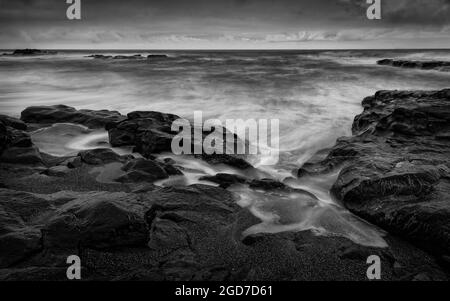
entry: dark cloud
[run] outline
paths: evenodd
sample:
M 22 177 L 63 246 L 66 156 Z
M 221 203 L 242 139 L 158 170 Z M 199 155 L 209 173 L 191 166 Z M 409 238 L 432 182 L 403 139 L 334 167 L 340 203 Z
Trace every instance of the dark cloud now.
M 427 37 L 440 37 L 448 32 L 446 28 L 450 23 L 450 0 L 382 0 L 383 19 L 375 22 L 367 20 L 365 14 L 368 5 L 365 0 L 191 0 L 82 0 L 82 21 L 66 21 L 65 14 L 67 6 L 64 0 L 0 0 L 0 43 L 8 47 L 40 45 L 52 47 L 71 47 L 76 44 L 87 48 L 91 43 L 113 47 L 124 45 L 137 45 L 143 47 L 175 47 L 188 44 L 198 47 L 210 47 L 207 45 L 235 45 L 239 47 L 264 47 L 264 43 L 277 44 L 277 43 L 334 42 L 377 40 L 401 36 L 401 29 L 413 40 L 411 28 L 427 26 Z

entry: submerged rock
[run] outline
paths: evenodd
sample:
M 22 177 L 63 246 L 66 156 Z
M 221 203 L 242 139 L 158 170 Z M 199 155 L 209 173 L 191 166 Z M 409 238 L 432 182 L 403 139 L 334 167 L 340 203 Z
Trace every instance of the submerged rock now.
M 119 112 L 106 110 L 76 110 L 75 108 L 63 105 L 56 105 L 52 106 L 35 106 L 26 108 L 21 114 L 21 120 L 27 123 L 32 123 L 45 125 L 49 125 L 57 123 L 69 123 L 80 124 L 92 128 L 103 128 L 106 124 L 119 121 L 125 119 Z
M 449 162 L 450 140 L 445 138 L 450 132 L 450 89 L 439 91 L 381 91 L 363 100 L 364 112 L 355 118 L 353 126 L 354 137 L 340 139 L 323 162 L 303 166 L 301 173 L 319 173 L 337 166 L 344 167 L 331 191 L 352 212 L 392 233 L 398 234 L 412 242 L 438 255 L 450 254 L 450 167 Z

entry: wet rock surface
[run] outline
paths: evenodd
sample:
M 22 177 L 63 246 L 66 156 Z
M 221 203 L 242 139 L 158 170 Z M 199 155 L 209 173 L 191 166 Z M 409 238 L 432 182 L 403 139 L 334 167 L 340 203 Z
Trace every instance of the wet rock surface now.
M 244 234 L 247 229 L 262 222 L 250 210 L 238 205 L 240 198 L 236 191 L 224 189 L 236 185 L 243 185 L 260 193 L 273 192 L 287 194 L 298 191 L 277 180 L 221 173 L 201 178 L 219 185 L 158 186 L 156 182 L 174 175 L 182 177 L 183 173 L 172 159 L 158 159 L 153 155 L 167 150 L 167 137 L 174 137 L 169 127 L 177 116 L 155 112 L 132 112 L 124 120 L 104 121 L 112 146 L 134 146 L 145 158 L 119 154 L 108 148 L 85 150 L 76 155 L 57 157 L 39 152 L 20 121 L 0 119 L 0 141 L 4 153 L 13 147 L 28 149 L 34 148 L 40 159 L 40 164 L 0 162 L 0 280 L 66 280 L 67 256 L 80 255 L 83 280 L 366 280 L 367 256 L 378 255 L 381 259 L 383 280 L 448 280 L 448 269 L 444 267 L 448 256 L 445 246 L 448 206 L 444 197 L 448 190 L 447 141 L 448 91 L 435 92 L 380 92 L 364 101 L 365 112 L 355 119 L 355 137 L 340 140 L 325 161 L 302 166 L 305 173 L 312 174 L 338 167 L 344 168 L 332 190 L 350 210 L 376 224 L 417 244 L 420 248 L 389 234 L 385 238 L 389 247 L 378 248 L 359 245 L 344 237 L 318 236 L 312 231 Z M 433 247 L 433 254 L 441 254 L 438 261 L 422 249 L 424 243 Z M 407 122 L 412 113 L 423 117 Z M 316 197 L 307 191 L 305 197 Z M 39 118 L 30 117 L 33 124 Z
M 394 233 L 431 252 L 441 259 L 450 253 L 450 138 L 450 90 L 436 91 L 381 91 L 363 100 L 364 112 L 355 118 L 353 126 L 354 137 L 340 139 L 323 162 L 304 165 L 298 175 L 319 173 L 337 167 L 343 168 L 331 191 L 350 211 L 390 232 Z
M 52 106 L 35 106 L 26 108 L 21 114 L 21 120 L 27 123 L 31 123 L 45 125 L 51 125 L 57 123 L 69 123 L 80 124 L 90 128 L 103 128 L 108 123 L 122 120 L 126 118 L 116 111 L 102 110 L 85 110 L 87 109 L 78 110 L 72 107 L 61 105 L 56 105 Z

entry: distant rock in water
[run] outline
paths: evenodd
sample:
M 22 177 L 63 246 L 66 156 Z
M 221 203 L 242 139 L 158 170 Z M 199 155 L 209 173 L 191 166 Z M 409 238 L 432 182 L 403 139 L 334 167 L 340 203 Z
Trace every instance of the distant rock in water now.
M 63 105 L 55 105 L 53 106 L 35 106 L 26 108 L 21 114 L 21 120 L 27 123 L 32 123 L 44 125 L 49 125 L 57 123 L 71 123 L 80 124 L 92 128 L 103 128 L 106 124 L 119 121 L 126 118 L 117 111 L 101 110 L 88 110 L 84 109 L 80 110 L 76 110 L 75 108 Z
M 353 126 L 353 137 L 340 139 L 324 161 L 317 163 L 305 164 L 299 172 L 299 176 L 307 174 L 318 174 L 338 166 L 344 167 L 332 189 L 333 194 L 352 212 L 392 233 L 398 234 L 419 246 L 440 256 L 448 256 L 450 252 L 450 95 L 450 89 L 439 91 L 380 91 L 363 101 L 364 112 L 355 118 Z
M 130 56 L 124 55 L 118 55 L 114 56 L 110 55 L 94 54 L 86 57 L 97 59 L 105 59 L 124 60 L 129 59 L 133 60 L 142 59 L 146 59 L 141 54 L 129 55 Z
M 164 59 L 168 58 L 168 56 L 164 54 L 151 54 L 146 57 L 140 54 L 130 55 L 115 55 L 117 56 L 109 55 L 97 54 L 87 55 L 86 57 L 97 59 L 102 59 L 123 60 L 129 60 L 148 59 L 153 60 Z
M 148 59 L 163 59 L 170 58 L 166 55 L 162 54 L 150 54 L 152 55 L 148 55 L 147 58 Z
M 442 61 L 418 61 L 402 60 L 384 59 L 377 61 L 378 66 L 379 65 L 386 65 L 395 67 L 408 68 L 412 68 L 428 70 L 450 71 L 450 62 Z
M 3 55 L 23 56 L 28 56 L 47 55 L 53 55 L 58 53 L 55 51 L 46 50 L 32 49 L 16 49 L 18 50 L 14 50 L 11 54 L 5 53 Z

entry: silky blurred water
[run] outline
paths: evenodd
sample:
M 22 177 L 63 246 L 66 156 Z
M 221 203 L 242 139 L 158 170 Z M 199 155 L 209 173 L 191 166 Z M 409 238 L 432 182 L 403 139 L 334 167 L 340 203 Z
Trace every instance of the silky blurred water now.
M 405 69 L 376 65 L 376 61 L 383 58 L 406 59 L 433 59 L 450 60 L 450 51 L 440 50 L 402 50 L 393 51 L 372 50 L 368 51 L 160 51 L 121 51 L 62 51 L 56 55 L 33 57 L 16 57 L 0 56 L 0 113 L 18 117 L 24 108 L 34 105 L 64 104 L 78 108 L 118 110 L 123 113 L 139 110 L 150 110 L 173 113 L 192 120 L 194 111 L 202 110 L 205 118 L 217 118 L 223 121 L 228 118 L 257 119 L 280 119 L 280 161 L 274 167 L 256 163 L 261 172 L 279 180 L 289 177 L 294 169 L 300 166 L 319 150 L 332 146 L 338 137 L 351 134 L 351 125 L 355 116 L 362 111 L 361 102 L 363 98 L 383 89 L 440 89 L 449 87 L 450 73 L 446 72 Z M 106 140 L 106 133 L 86 133 L 79 129 L 71 133 L 77 137 L 73 142 L 62 139 L 59 143 L 65 145 L 48 147 L 48 135 L 62 130 L 53 128 L 47 135 L 39 134 L 39 146 L 57 151 L 73 151 L 92 145 L 92 141 Z M 159 60 L 104 60 L 85 57 L 91 53 L 114 54 L 167 54 L 170 58 Z M 289 203 L 290 196 L 271 196 L 264 204 L 272 203 L 274 197 L 284 201 L 284 207 L 303 212 L 302 206 Z M 264 207 L 256 201 L 260 198 L 252 191 L 240 191 L 241 197 L 253 199 L 254 213 Z M 314 193 L 325 195 L 319 198 L 320 202 L 331 203 L 327 188 L 329 183 Z M 270 232 L 267 223 L 281 224 L 269 216 L 259 229 Z M 333 207 L 326 207 L 326 216 L 334 216 L 340 211 Z M 204 167 L 200 174 L 214 174 L 217 170 Z M 343 210 L 338 220 L 340 226 L 348 232 L 352 226 L 343 226 L 340 218 L 346 214 Z M 302 223 L 300 212 L 289 225 Z M 329 225 L 324 228 L 308 221 L 308 226 L 317 229 L 330 229 Z M 185 178 L 184 183 L 194 183 L 199 176 Z M 300 182 L 294 184 L 313 189 L 315 185 L 304 185 Z M 318 216 L 317 211 L 313 210 L 307 216 Z M 313 178 L 312 183 L 322 181 Z M 321 210 L 320 217 L 325 215 Z

